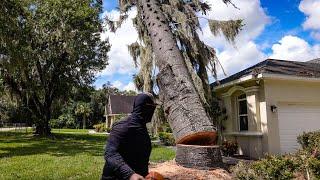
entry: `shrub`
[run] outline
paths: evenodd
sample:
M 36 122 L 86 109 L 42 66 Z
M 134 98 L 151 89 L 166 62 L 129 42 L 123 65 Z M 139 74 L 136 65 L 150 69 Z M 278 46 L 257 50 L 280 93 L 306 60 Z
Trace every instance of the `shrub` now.
M 64 114 L 60 115 L 57 119 L 54 119 L 50 120 L 50 127 L 53 128 L 74 128 L 76 127 L 75 118 L 74 119 L 73 115 L 69 114 Z
M 94 127 L 96 132 L 104 132 L 108 130 L 109 129 L 110 132 L 110 128 L 108 128 L 107 128 L 105 123 L 99 123 L 101 124 L 97 124 L 92 127 Z
M 167 123 L 160 124 L 162 125 L 158 127 L 158 132 L 161 132 L 172 133 L 172 130 L 169 124 L 170 123 L 165 122 Z
M 250 164 L 242 162 L 239 162 L 238 164 L 231 168 L 232 176 L 237 179 L 242 180 L 253 180 L 258 179 L 258 175 L 256 173 L 250 166 Z
M 221 148 L 223 153 L 223 155 L 228 156 L 232 156 L 236 154 L 238 150 L 238 143 L 235 141 L 224 141 L 222 144 Z
M 301 179 L 320 179 L 320 131 L 316 131 L 314 132 L 304 133 L 298 137 L 298 142 L 302 145 L 303 149 L 300 149 L 297 153 L 280 156 L 266 156 L 266 158 L 260 160 L 249 164 L 240 163 L 232 168 L 233 176 L 237 179 L 277 179 L 281 180 L 297 178 Z
M 50 123 L 50 127 L 53 128 L 60 128 L 58 129 L 63 128 L 64 124 L 64 122 L 59 119 L 51 119 L 49 123 Z
M 305 133 L 305 131 L 302 135 L 298 136 L 297 140 L 300 145 L 301 143 L 302 148 L 307 150 L 308 151 L 312 153 L 312 152 L 316 151 L 320 151 L 320 131 L 313 131 L 315 132 L 311 132 Z
M 310 153 L 309 151 L 305 150 L 301 150 L 297 152 L 296 155 L 297 160 L 300 165 L 300 170 L 304 175 L 306 177 L 311 177 L 311 179 L 320 179 L 320 157 L 317 153 L 317 152 Z
M 159 138 L 162 143 L 166 146 L 174 146 L 175 144 L 175 140 L 172 133 L 163 132 L 159 132 Z
M 267 156 L 266 158 L 259 161 L 253 162 L 252 167 L 259 176 L 262 176 L 263 179 L 276 179 L 283 180 L 290 179 L 294 178 L 294 173 L 298 170 L 299 166 L 298 162 L 293 158 L 289 156 Z
M 290 156 L 268 156 L 264 159 L 248 164 L 240 163 L 234 167 L 232 168 L 232 172 L 235 178 L 238 179 L 267 179 L 286 180 L 293 179 L 298 171 L 299 169 L 299 165 L 298 161 Z
M 312 173 L 315 178 L 316 179 L 320 179 L 320 158 L 316 158 L 312 157 L 309 160 L 309 168 L 310 168 Z
M 302 145 L 303 150 L 298 152 L 297 154 L 300 160 L 301 164 L 301 168 L 303 171 L 307 171 L 308 169 L 308 173 L 316 179 L 320 179 L 320 130 L 312 132 L 305 133 L 305 132 L 297 138 L 298 143 Z
M 65 127 L 68 128 L 76 128 L 76 125 L 75 118 L 71 115 L 69 116 L 65 119 Z

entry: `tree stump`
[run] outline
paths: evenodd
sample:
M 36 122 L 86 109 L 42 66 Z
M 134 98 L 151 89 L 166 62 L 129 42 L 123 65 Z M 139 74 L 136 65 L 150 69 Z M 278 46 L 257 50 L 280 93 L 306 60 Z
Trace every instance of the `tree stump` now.
M 209 146 L 193 145 L 189 145 L 177 144 L 176 160 L 177 164 L 178 164 L 184 167 L 191 168 L 207 170 L 216 168 L 221 167 L 223 167 L 222 159 L 221 155 L 220 148 L 219 146 Z

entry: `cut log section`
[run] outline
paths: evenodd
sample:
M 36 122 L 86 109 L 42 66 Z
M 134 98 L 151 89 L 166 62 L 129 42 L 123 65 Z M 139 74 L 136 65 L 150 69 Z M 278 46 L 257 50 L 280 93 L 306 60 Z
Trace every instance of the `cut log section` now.
M 189 145 L 177 144 L 176 160 L 177 164 L 178 164 L 184 167 L 191 168 L 208 170 L 220 167 L 223 167 L 222 159 L 221 155 L 220 148 L 219 146 L 209 146 Z
M 217 134 L 217 132 L 215 131 L 211 132 L 199 132 L 192 134 L 186 136 L 180 139 L 176 144 L 193 145 L 198 145 L 207 146 L 216 144 Z

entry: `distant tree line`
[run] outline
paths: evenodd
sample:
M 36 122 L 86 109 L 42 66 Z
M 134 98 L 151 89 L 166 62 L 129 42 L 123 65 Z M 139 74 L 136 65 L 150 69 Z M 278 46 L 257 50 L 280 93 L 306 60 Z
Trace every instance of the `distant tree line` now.
M 49 122 L 50 128 L 93 128 L 93 125 L 105 122 L 105 107 L 108 102 L 108 95 L 136 95 L 136 91 L 122 91 L 117 88 L 113 87 L 111 83 L 108 82 L 99 89 L 96 89 L 91 86 L 86 86 L 74 88 L 67 99 L 60 99 L 55 101 L 52 106 L 52 116 Z M 3 90 L 1 92 L 0 108 L 1 122 L 14 123 L 26 123 L 31 127 L 37 120 L 28 110 L 23 104 L 19 103 L 16 97 L 10 95 L 10 93 Z

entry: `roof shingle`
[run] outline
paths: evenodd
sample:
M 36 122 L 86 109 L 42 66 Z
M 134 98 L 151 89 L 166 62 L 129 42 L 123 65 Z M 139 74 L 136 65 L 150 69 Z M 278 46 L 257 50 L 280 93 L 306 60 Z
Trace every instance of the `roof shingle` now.
M 133 106 L 136 96 L 132 96 L 118 95 L 110 95 L 109 97 L 109 101 L 108 105 L 107 112 L 109 115 L 112 114 L 130 114 L 132 111 Z
M 305 62 L 289 61 L 285 60 L 267 59 L 255 65 L 237 73 L 219 81 L 220 85 L 223 84 L 227 83 L 245 76 L 250 75 L 257 75 L 261 73 L 270 74 L 274 74 L 285 75 L 303 77 L 320 78 L 320 59 L 317 59 Z M 217 82 L 212 85 L 217 85 Z

